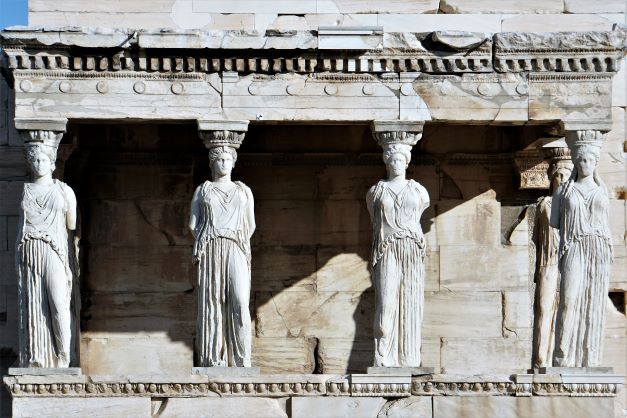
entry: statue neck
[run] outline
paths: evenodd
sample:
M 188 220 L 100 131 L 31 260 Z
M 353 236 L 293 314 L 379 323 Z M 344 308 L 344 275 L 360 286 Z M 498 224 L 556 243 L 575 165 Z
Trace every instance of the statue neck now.
M 406 180 L 406 175 L 407 174 L 403 173 L 398 175 L 389 174 L 388 177 L 388 182 L 399 183 L 397 182 L 402 182 Z
M 231 175 L 229 174 L 221 176 L 213 175 L 212 180 L 215 183 L 231 183 Z
M 50 173 L 39 177 L 33 176 L 31 181 L 35 184 L 40 185 L 47 185 L 51 184 L 55 181 L 52 177 L 52 173 Z
M 576 182 L 577 183 L 582 185 L 583 186 L 591 186 L 594 184 L 595 184 L 594 176 L 592 175 L 590 175 L 583 177 L 580 175 L 578 175 Z

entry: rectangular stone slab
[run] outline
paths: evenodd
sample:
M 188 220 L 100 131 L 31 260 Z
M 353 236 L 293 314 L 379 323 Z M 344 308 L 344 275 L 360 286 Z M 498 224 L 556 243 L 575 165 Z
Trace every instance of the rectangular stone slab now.
M 542 374 L 561 374 L 576 375 L 580 374 L 584 375 L 591 374 L 595 375 L 600 374 L 614 374 L 614 369 L 611 367 L 542 367 L 537 369 L 537 373 Z
M 37 368 L 33 367 L 29 368 L 22 368 L 18 367 L 16 368 L 10 367 L 7 375 L 17 376 L 21 376 L 28 375 L 34 376 L 65 375 L 63 376 L 72 375 L 81 375 L 81 368 L 74 367 L 66 368 Z
M 235 376 L 239 377 L 244 376 L 258 376 L 260 373 L 260 369 L 251 367 L 192 367 L 192 375 L 205 375 L 211 377 L 228 377 Z
M 367 372 L 369 375 L 373 374 L 401 376 L 404 375 L 416 376 L 423 375 L 427 375 L 435 373 L 435 367 L 368 367 Z

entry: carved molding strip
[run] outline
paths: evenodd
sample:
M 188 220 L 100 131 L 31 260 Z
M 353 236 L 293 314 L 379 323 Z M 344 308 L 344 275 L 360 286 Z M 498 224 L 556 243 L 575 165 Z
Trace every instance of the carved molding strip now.
M 13 70 L 68 70 L 85 72 L 124 71 L 140 71 L 166 73 L 207 72 L 235 71 L 239 73 L 314 73 L 318 72 L 347 73 L 421 72 L 437 74 L 442 73 L 452 73 L 492 72 L 492 57 L 488 55 L 480 57 L 465 56 L 453 57 L 436 57 L 415 55 L 411 57 L 401 57 L 393 55 L 381 57 L 365 57 L 349 58 L 342 56 L 329 58 L 309 57 L 255 57 L 165 56 L 107 56 L 103 55 L 85 56 L 70 56 L 51 53 L 47 55 L 31 55 L 23 51 L 8 54 L 9 68 Z
M 494 35 L 494 61 L 495 69 L 500 72 L 518 72 L 522 71 L 545 72 L 617 72 L 624 50 L 625 30 L 604 32 L 576 32 L 554 33 L 503 33 Z
M 28 29 L 4 31 L 0 36 L 10 69 L 94 71 L 142 71 L 167 73 L 236 71 L 240 73 L 312 73 L 321 72 L 344 73 L 420 72 L 438 74 L 448 73 L 493 72 L 617 72 L 624 51 L 625 33 L 623 29 L 603 32 L 537 33 L 496 33 L 492 38 L 476 39 L 457 48 L 445 39 L 452 34 L 436 33 L 387 32 L 373 45 L 364 42 L 363 48 L 346 49 L 340 42 L 331 49 L 319 45 L 320 34 L 312 31 L 299 32 L 290 37 L 254 34 L 237 31 L 178 31 L 174 33 L 159 31 L 141 31 L 138 40 L 132 30 L 118 30 L 112 35 L 105 35 L 85 29 L 71 32 L 63 29 L 36 30 Z M 63 39 L 52 46 L 51 40 Z
M 614 376 L 602 383 L 596 383 L 592 376 L 589 383 L 564 383 L 562 378 L 554 376 L 559 381 L 551 382 L 531 382 L 536 376 L 517 383 L 511 379 L 486 376 L 450 377 L 443 375 L 431 375 L 411 378 L 407 376 L 402 378 L 406 383 L 396 383 L 389 377 L 360 375 L 356 380 L 352 374 L 346 377 L 330 376 L 325 379 L 323 375 L 313 381 L 306 379 L 297 382 L 292 376 L 285 375 L 283 381 L 275 375 L 265 381 L 263 376 L 253 378 L 222 379 L 215 381 L 194 382 L 178 381 L 165 382 L 93 381 L 89 376 L 77 376 L 73 381 L 58 377 L 48 376 L 30 383 L 26 379 L 10 376 L 4 378 L 4 383 L 14 398 L 21 397 L 200 397 L 226 396 L 231 397 L 355 396 L 360 397 L 376 396 L 393 397 L 422 396 L 523 396 L 615 397 L 623 385 L 623 376 Z

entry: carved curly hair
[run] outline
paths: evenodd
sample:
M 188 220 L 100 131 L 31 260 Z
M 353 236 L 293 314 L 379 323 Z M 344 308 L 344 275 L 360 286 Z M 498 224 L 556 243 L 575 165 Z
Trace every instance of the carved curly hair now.
M 384 149 L 383 156 L 383 160 L 387 165 L 387 161 L 395 154 L 402 154 L 406 161 L 408 165 L 411 160 L 411 146 L 404 144 L 393 144 L 388 146 Z
M 25 156 L 29 162 L 36 157 L 37 153 L 42 153 L 46 155 L 50 160 L 54 167 L 57 156 L 57 152 L 55 148 L 41 143 L 35 143 L 33 144 L 29 143 L 25 145 Z
M 232 156 L 234 163 L 237 159 L 237 152 L 232 147 L 224 146 L 219 146 L 210 149 L 208 154 L 210 163 L 211 165 L 221 154 L 226 153 L 230 154 Z

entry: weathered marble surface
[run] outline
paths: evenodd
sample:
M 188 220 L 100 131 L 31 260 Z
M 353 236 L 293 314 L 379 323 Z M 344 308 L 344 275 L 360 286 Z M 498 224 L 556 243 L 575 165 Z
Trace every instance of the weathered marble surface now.
M 478 412 L 483 417 L 498 418 L 510 418 L 544 416 L 549 416 L 557 418 L 581 418 L 595 416 L 613 417 L 615 412 L 614 405 L 608 398 L 583 399 L 579 398 L 565 398 L 557 397 L 536 398 L 502 397 L 498 398 L 470 397 L 459 398 L 445 397 L 434 398 L 433 403 L 434 417 L 451 417 L 468 418 L 475 417 Z
M 18 367 L 10 367 L 8 370 L 8 375 L 17 376 L 39 376 L 62 375 L 81 375 L 81 369 L 77 367 L 71 367 L 63 368 L 59 367 L 55 368 L 33 367 L 26 368 Z
M 256 376 L 260 374 L 259 368 L 247 367 L 214 367 L 192 367 L 192 375 L 196 375 L 212 377 L 231 376 Z
M 26 398 L 20 399 L 16 399 L 13 403 L 12 416 L 16 418 L 28 418 L 33 417 L 50 418 L 54 418 L 62 416 L 89 416 L 95 418 L 114 418 L 124 416 L 142 418 L 148 418 L 152 416 L 151 411 L 151 402 L 149 398 L 117 398 L 101 397 L 102 398 L 79 399 L 69 399 L 53 398 L 31 399 Z

